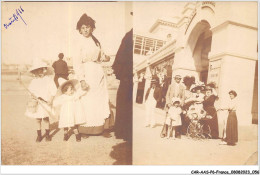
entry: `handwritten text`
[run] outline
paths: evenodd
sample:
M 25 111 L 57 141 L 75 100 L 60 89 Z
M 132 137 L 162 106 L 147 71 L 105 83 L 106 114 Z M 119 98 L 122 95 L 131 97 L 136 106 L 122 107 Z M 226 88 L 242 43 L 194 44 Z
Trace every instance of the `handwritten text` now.
M 4 26 L 7 30 L 8 28 L 8 27 L 12 25 L 14 22 L 19 21 L 19 18 L 23 21 L 25 25 L 27 25 L 25 21 L 23 19 L 21 15 L 24 11 L 24 10 L 20 5 L 20 8 L 16 9 L 16 11 L 13 15 L 13 16 L 9 18 L 9 22 L 6 24 L 4 24 Z

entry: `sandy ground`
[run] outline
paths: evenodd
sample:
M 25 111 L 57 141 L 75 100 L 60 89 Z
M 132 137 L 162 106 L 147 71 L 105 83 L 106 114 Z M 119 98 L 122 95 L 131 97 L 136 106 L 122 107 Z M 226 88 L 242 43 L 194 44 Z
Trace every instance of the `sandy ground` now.
M 82 138 L 82 142 L 76 142 L 74 134 L 70 138 L 67 142 L 63 142 L 63 131 L 57 128 L 57 123 L 51 125 L 51 129 L 52 141 L 47 143 L 44 139 L 41 143 L 36 143 L 35 140 L 37 135 L 36 130 L 35 120 L 25 117 L 24 115 L 27 99 L 27 93 L 17 81 L 15 81 L 15 76 L 8 76 L 2 75 L 2 122 L 1 120 L 2 127 L 1 134 L 2 132 L 1 147 L 2 156 L 1 159 L 3 165 L 101 165 L 124 164 L 129 164 L 128 160 L 130 147 L 122 140 L 115 139 L 113 131 L 111 138 L 106 138 L 102 136 L 91 136 L 87 138 Z M 109 91 L 111 101 L 115 106 L 116 89 Z M 27 84 L 30 80 L 25 78 Z
M 135 104 L 133 114 L 134 112 L 133 121 L 134 128 L 133 135 L 134 140 L 133 149 L 133 165 L 241 165 L 250 164 L 256 165 L 257 161 L 257 150 L 258 146 L 257 144 L 257 140 L 246 141 L 240 140 L 236 146 L 219 145 L 220 140 L 192 140 L 183 135 L 181 139 L 176 140 L 172 139 L 160 138 L 160 133 L 162 129 L 162 125 L 164 121 L 164 116 L 156 114 L 156 122 L 157 124 L 155 128 L 150 128 L 144 127 L 145 115 L 144 105 Z

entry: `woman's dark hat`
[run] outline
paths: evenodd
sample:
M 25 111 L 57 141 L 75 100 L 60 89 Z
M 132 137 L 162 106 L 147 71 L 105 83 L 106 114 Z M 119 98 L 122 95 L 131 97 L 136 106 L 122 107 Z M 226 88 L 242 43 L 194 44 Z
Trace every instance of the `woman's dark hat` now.
M 203 91 L 204 89 L 205 91 L 205 84 L 203 82 L 199 81 L 197 83 L 192 85 L 190 89 L 192 93 L 193 91 L 193 93 L 197 91 L 195 90 L 199 90 L 198 89 Z
M 77 23 L 76 29 L 79 30 L 80 30 L 81 26 L 84 25 L 89 25 L 93 28 L 91 29 L 95 29 L 95 20 L 94 20 L 85 13 L 80 17 L 80 18 L 78 22 Z
M 205 90 L 205 86 L 201 85 L 192 85 L 191 88 L 191 92 L 193 92 L 193 93 L 197 91 L 197 90 L 201 90 L 201 91 Z
M 215 89 L 216 88 L 216 84 L 213 82 L 211 82 L 207 84 L 206 87 L 210 88 L 214 88 Z

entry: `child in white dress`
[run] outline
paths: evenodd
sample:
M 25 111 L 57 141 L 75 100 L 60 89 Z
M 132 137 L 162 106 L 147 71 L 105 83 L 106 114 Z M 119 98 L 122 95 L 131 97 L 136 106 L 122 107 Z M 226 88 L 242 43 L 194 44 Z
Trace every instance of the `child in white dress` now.
M 51 105 L 54 97 L 56 93 L 57 89 L 54 83 L 53 79 L 52 79 L 48 76 L 45 74 L 47 69 L 47 64 L 46 64 L 42 62 L 35 62 L 30 70 L 31 73 L 34 74 L 35 78 L 30 82 L 28 89 L 30 93 L 30 96 L 25 115 L 31 118 L 32 118 L 36 119 L 37 125 L 37 137 L 36 142 L 41 142 L 42 138 L 41 130 L 42 124 L 42 120 L 45 125 L 46 133 L 46 141 L 51 141 L 51 138 L 49 134 L 50 130 L 49 128 L 50 124 L 49 119 L 50 115 L 50 111 L 46 110 L 47 108 L 51 109 Z
M 182 110 L 179 105 L 180 105 L 180 99 L 175 97 L 173 97 L 171 106 L 169 108 L 167 118 L 165 123 L 169 126 L 169 130 L 167 138 L 173 137 L 173 131 L 175 131 L 175 138 L 180 138 L 179 128 L 182 124 L 181 120 L 181 116 Z
M 80 142 L 81 141 L 81 137 L 78 131 L 78 128 L 79 124 L 84 124 L 86 121 L 83 115 L 83 107 L 80 100 L 79 100 L 82 96 L 86 94 L 87 91 L 84 91 L 80 89 L 82 88 L 78 88 L 79 84 L 78 80 L 74 79 L 72 80 L 68 80 L 68 81 L 62 78 L 59 78 L 58 81 L 60 85 L 57 92 L 56 98 L 54 99 L 53 106 L 56 107 L 60 106 L 59 124 L 59 128 L 64 128 L 64 141 L 66 141 L 69 139 L 68 130 L 69 128 L 73 129 L 73 131 L 76 136 L 76 141 Z

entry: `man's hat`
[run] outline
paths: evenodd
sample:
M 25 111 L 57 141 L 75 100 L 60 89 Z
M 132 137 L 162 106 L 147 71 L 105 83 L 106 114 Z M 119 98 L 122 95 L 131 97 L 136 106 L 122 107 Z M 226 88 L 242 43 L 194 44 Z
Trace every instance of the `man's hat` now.
M 179 78 L 179 79 L 183 78 L 179 75 L 175 75 L 174 79 L 175 78 Z

